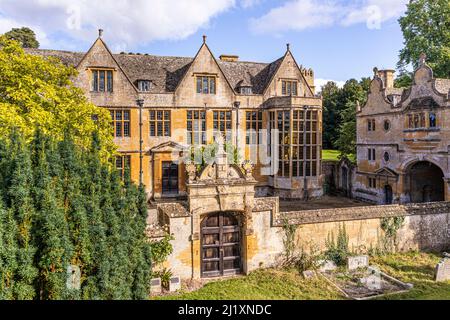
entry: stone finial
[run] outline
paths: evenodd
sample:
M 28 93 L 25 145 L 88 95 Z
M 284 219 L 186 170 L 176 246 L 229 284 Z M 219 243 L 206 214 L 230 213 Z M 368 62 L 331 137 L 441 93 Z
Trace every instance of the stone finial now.
M 361 106 L 359 101 L 357 99 L 356 104 L 356 112 L 360 112 L 361 110 Z
M 426 64 L 427 55 L 425 53 L 421 53 L 419 59 L 419 66 L 422 66 Z
M 251 177 L 254 167 L 253 163 L 249 160 L 245 160 L 242 164 L 242 167 L 247 177 Z
M 205 35 L 201 36 L 203 37 L 203 42 L 205 45 L 207 37 L 206 35 Z
M 188 162 L 187 164 L 186 162 L 186 171 L 188 176 L 188 180 L 189 182 L 193 182 L 195 180 L 197 171 L 196 165 L 192 162 Z
M 99 38 L 101 38 L 103 35 L 104 30 L 102 29 L 98 29 Z
M 290 51 L 290 43 L 288 43 L 286 44 L 287 50 L 288 51 Z
M 377 67 L 374 67 L 373 71 L 374 73 L 374 77 L 378 77 L 379 75 L 379 71 Z

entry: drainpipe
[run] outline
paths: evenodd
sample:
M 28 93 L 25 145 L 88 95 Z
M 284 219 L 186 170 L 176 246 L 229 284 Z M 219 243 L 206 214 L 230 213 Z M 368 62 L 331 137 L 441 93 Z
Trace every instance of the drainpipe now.
M 239 151 L 239 144 L 240 124 L 241 126 L 240 119 L 239 109 L 240 107 L 240 103 L 241 102 L 238 101 L 234 102 L 234 109 L 236 112 L 236 137 L 235 139 L 236 147 Z
M 143 138 L 142 129 L 143 125 L 142 116 L 142 109 L 144 104 L 144 100 L 142 99 L 137 99 L 136 102 L 139 108 L 139 154 L 140 158 L 139 169 L 139 185 L 142 186 L 143 184 Z
M 304 200 L 308 200 L 309 196 L 308 191 L 308 181 L 306 173 L 306 168 L 307 154 L 306 156 L 307 150 L 307 145 L 306 147 L 307 141 L 306 137 L 307 133 L 306 126 L 307 118 L 307 114 L 308 106 L 303 106 L 304 115 L 303 134 L 303 165 L 304 185 Z

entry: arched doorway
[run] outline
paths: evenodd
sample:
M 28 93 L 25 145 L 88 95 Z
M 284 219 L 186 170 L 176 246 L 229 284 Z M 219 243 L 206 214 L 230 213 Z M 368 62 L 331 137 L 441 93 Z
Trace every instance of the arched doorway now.
M 411 202 L 416 203 L 445 201 L 444 176 L 442 170 L 437 166 L 427 161 L 421 161 L 412 165 L 409 170 L 410 192 Z
M 204 218 L 201 224 L 201 277 L 217 277 L 227 275 L 239 274 L 242 270 L 241 247 L 241 228 L 237 214 L 231 213 L 222 212 L 211 214 Z
M 393 191 L 391 186 L 389 185 L 385 185 L 384 190 L 385 200 L 385 204 L 392 204 L 393 200 Z

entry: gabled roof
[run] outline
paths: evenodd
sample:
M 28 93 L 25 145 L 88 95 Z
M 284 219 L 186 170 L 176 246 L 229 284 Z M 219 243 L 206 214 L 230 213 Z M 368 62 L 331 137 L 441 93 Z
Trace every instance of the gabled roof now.
M 189 57 L 158 56 L 145 54 L 112 54 L 113 58 L 136 88 L 138 80 L 150 80 L 152 83 L 150 93 L 173 93 L 188 71 L 194 59 Z M 263 94 L 265 90 L 275 75 L 285 57 L 284 56 L 271 63 L 266 63 L 239 61 L 228 61 L 216 60 L 219 67 L 232 89 L 236 91 L 241 86 L 251 86 L 253 94 Z M 86 53 L 55 50 L 35 49 L 24 49 L 28 53 L 45 57 L 55 57 L 60 59 L 66 65 L 77 67 L 83 59 Z

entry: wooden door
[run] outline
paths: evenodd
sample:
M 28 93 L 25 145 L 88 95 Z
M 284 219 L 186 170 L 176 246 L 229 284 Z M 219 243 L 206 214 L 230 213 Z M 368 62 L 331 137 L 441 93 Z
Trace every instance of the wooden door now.
M 215 277 L 240 273 L 242 269 L 241 264 L 241 238 L 239 222 L 237 218 L 232 213 L 216 213 L 210 215 L 203 220 L 201 227 L 201 273 L 202 277 Z

